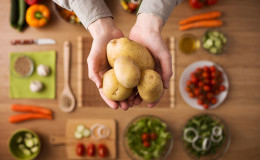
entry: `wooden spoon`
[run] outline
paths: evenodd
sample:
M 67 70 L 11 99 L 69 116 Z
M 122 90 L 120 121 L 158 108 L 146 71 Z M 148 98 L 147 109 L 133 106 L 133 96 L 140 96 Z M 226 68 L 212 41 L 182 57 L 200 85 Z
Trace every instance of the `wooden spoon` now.
M 69 71 L 70 63 L 70 43 L 69 41 L 65 41 L 64 44 L 64 89 L 61 95 L 60 100 L 59 106 L 62 111 L 68 113 L 73 111 L 75 107 L 75 99 L 70 88 L 69 81 L 70 69 Z

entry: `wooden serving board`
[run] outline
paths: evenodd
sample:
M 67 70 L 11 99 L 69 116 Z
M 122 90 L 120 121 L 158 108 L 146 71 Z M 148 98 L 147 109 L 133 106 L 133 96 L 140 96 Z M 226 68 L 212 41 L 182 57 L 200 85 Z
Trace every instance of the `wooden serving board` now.
M 70 159 L 90 159 L 94 160 L 97 159 L 101 159 L 99 156 L 98 157 L 97 148 L 98 144 L 102 143 L 106 145 L 108 149 L 108 156 L 102 159 L 112 159 L 116 159 L 117 155 L 116 138 L 116 121 L 112 119 L 71 119 L 67 121 L 66 132 L 65 137 L 51 136 L 50 138 L 50 142 L 57 145 L 60 144 L 64 144 L 66 145 L 67 157 Z M 87 138 L 77 139 L 74 137 L 74 133 L 76 129 L 77 125 L 80 125 L 78 124 L 82 124 L 86 127 L 90 129 L 92 125 L 96 124 L 100 124 L 105 126 L 109 128 L 110 130 L 110 134 L 108 138 L 102 139 L 96 139 L 91 136 Z M 91 143 L 95 144 L 96 149 L 96 153 L 94 157 L 87 156 L 85 153 L 85 155 L 81 157 L 76 154 L 75 149 L 76 151 L 76 145 L 79 143 L 83 143 L 85 145 L 85 149 L 89 143 Z

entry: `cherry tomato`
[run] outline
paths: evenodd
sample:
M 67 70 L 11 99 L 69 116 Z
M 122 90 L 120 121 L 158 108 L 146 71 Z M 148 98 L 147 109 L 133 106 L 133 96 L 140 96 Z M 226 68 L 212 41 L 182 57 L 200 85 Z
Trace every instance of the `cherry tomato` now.
M 195 88 L 194 91 L 194 92 L 197 97 L 200 93 L 200 92 L 199 88 Z
M 204 66 L 203 69 L 204 72 L 209 72 L 209 70 L 210 70 L 208 66 Z
M 220 91 L 225 91 L 226 89 L 227 88 L 223 85 L 222 84 L 219 88 Z
M 215 72 L 216 71 L 216 67 L 215 66 L 211 66 L 210 69 L 211 72 Z
M 198 84 L 199 87 L 202 87 L 204 85 L 202 81 L 199 81 Z
M 201 105 L 203 104 L 203 101 L 200 99 L 198 99 L 197 102 L 200 106 Z
M 25 0 L 25 1 L 28 5 L 32 5 L 38 3 L 40 1 L 38 0 Z
M 196 71 L 196 73 L 200 74 L 200 72 L 201 74 L 203 70 L 201 68 L 197 68 Z
M 216 98 L 212 98 L 211 101 L 212 104 L 216 104 L 217 103 L 217 99 Z
M 219 1 L 217 0 L 206 0 L 205 4 L 206 3 L 208 5 L 213 5 L 217 3 Z
M 95 145 L 93 143 L 89 143 L 87 146 L 87 155 L 90 156 L 94 156 L 95 154 Z
M 83 144 L 82 143 L 78 143 L 76 147 L 76 154 L 79 156 L 83 156 L 85 152 L 85 148 Z
M 209 89 L 211 89 L 209 85 L 204 85 L 203 90 L 207 92 L 211 90 Z
M 150 139 L 150 135 L 147 133 L 143 133 L 142 136 L 142 140 L 145 141 L 149 141 Z
M 217 80 L 216 79 L 212 79 L 211 82 L 212 85 L 216 85 L 217 84 Z
M 220 93 L 220 90 L 217 89 L 213 92 L 217 95 Z
M 192 82 L 191 81 L 187 81 L 187 84 L 188 86 L 192 84 Z
M 209 100 L 213 98 L 214 98 L 214 94 L 212 92 L 208 92 L 210 93 L 207 93 L 207 97 Z
M 150 144 L 148 141 L 143 141 L 143 146 L 147 148 L 151 145 Z
M 204 84 L 209 84 L 210 82 L 210 80 L 208 79 L 204 79 L 203 83 L 204 81 Z
M 191 92 L 191 87 L 190 89 L 187 85 L 186 90 L 187 92 Z
M 106 157 L 108 154 L 108 148 L 103 144 L 99 144 L 98 147 L 98 155 L 101 157 Z
M 192 83 L 196 84 L 198 82 L 198 78 L 196 77 L 192 77 L 191 80 Z
M 203 72 L 202 75 L 203 78 L 208 78 L 209 77 L 209 73 L 207 72 Z
M 128 7 L 130 11 L 134 11 L 138 8 L 138 4 L 137 4 L 130 2 L 128 3 Z
M 191 92 L 190 91 L 189 96 L 190 98 L 194 98 L 196 96 Z
M 196 9 L 202 8 L 204 5 L 204 0 L 202 3 L 201 0 L 189 0 L 189 2 L 190 6 Z
M 155 134 L 154 132 L 150 134 L 151 140 L 155 140 L 157 137 L 156 132 Z
M 203 107 L 204 109 L 208 109 L 209 107 L 209 105 L 208 104 L 204 104 Z

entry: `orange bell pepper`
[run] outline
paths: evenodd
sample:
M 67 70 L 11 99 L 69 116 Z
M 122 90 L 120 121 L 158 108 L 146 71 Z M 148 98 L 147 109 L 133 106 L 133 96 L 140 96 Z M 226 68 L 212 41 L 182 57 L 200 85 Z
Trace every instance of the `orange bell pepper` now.
M 28 24 L 29 25 L 33 27 L 41 27 L 47 24 L 50 18 L 50 12 L 48 8 L 44 5 L 40 4 L 35 4 L 33 5 L 32 5 L 27 9 L 26 14 L 26 21 Z

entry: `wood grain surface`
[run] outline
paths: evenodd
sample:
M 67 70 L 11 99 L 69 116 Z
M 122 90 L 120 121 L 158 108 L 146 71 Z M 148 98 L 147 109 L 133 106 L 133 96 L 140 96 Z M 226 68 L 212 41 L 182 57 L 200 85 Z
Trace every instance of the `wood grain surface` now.
M 186 104 L 181 97 L 178 85 L 176 85 L 176 109 L 171 109 L 160 104 L 154 108 L 149 108 L 137 106 L 131 108 L 127 111 L 117 110 L 113 110 L 106 106 L 99 96 L 91 97 L 86 96 L 86 92 L 98 92 L 95 88 L 94 84 L 87 86 L 83 83 L 83 101 L 84 105 L 90 103 L 92 107 L 77 108 L 74 112 L 68 114 L 61 112 L 58 106 L 59 99 L 49 100 L 9 99 L 9 53 L 21 51 L 36 51 L 57 50 L 57 73 L 56 77 L 57 89 L 57 97 L 59 97 L 63 88 L 63 54 L 62 50 L 64 41 L 68 40 L 72 42 L 71 81 L 71 85 L 75 96 L 77 92 L 77 37 L 82 36 L 90 38 L 90 34 L 81 26 L 76 26 L 65 22 L 56 15 L 51 7 L 51 2 L 47 1 L 43 2 L 50 6 L 52 15 L 49 23 L 46 27 L 40 28 L 36 28 L 28 27 L 25 31 L 20 33 L 12 28 L 9 23 L 10 5 L 10 1 L 0 0 L 0 24 L 1 31 L 0 42 L 0 86 L 1 90 L 0 95 L 0 159 L 6 160 L 13 159 L 8 151 L 8 139 L 12 132 L 21 128 L 26 128 L 34 130 L 39 135 L 42 142 L 42 151 L 37 159 L 42 160 L 50 159 L 61 160 L 67 159 L 65 146 L 52 146 L 49 142 L 50 135 L 63 135 L 66 131 L 66 123 L 67 119 L 80 118 L 104 118 L 115 119 L 118 123 L 117 130 L 118 160 L 125 160 L 129 159 L 123 147 L 122 138 L 124 130 L 128 122 L 137 116 L 147 114 L 158 116 L 168 123 L 174 134 L 175 143 L 172 151 L 168 159 L 185 160 L 189 158 L 183 149 L 180 136 L 182 127 L 189 118 L 194 115 L 203 112 L 216 114 L 225 120 L 231 132 L 231 145 L 227 152 L 221 159 L 226 160 L 258 160 L 260 156 L 260 129 L 259 125 L 260 115 L 260 47 L 259 43 L 260 35 L 260 0 L 243 1 L 231 0 L 220 0 L 217 5 L 199 10 L 195 10 L 189 7 L 188 1 L 185 1 L 174 9 L 168 21 L 164 27 L 162 34 L 165 38 L 172 36 L 176 37 L 176 84 L 179 84 L 179 78 L 184 69 L 191 63 L 200 60 L 210 60 L 222 66 L 227 73 L 230 81 L 230 88 L 228 96 L 224 103 L 219 107 L 213 110 L 205 111 L 200 111 L 193 109 Z M 228 44 L 224 54 L 217 56 L 209 55 L 203 49 L 199 49 L 197 53 L 190 55 L 181 54 L 178 48 L 178 41 L 180 36 L 184 33 L 192 33 L 200 38 L 207 29 L 196 29 L 184 32 L 178 31 L 178 21 L 189 16 L 213 10 L 218 10 L 223 12 L 222 20 L 224 21 L 224 25 L 219 29 L 227 35 L 228 39 Z M 10 108 L 11 103 L 16 103 L 38 105 L 50 108 L 55 112 L 55 117 L 54 121 L 35 120 L 18 124 L 8 124 L 8 117 L 15 114 Z M 115 23 L 123 32 L 127 37 L 132 26 L 135 22 L 136 16 L 123 11 L 119 4 L 119 0 L 112 0 L 107 2 L 114 16 Z M 33 39 L 44 37 L 52 38 L 57 41 L 57 45 L 39 46 L 34 45 L 18 46 L 12 46 L 9 42 L 13 39 Z M 84 52 L 83 81 L 89 81 L 87 75 L 86 55 Z M 100 104 L 95 107 L 95 103 Z

